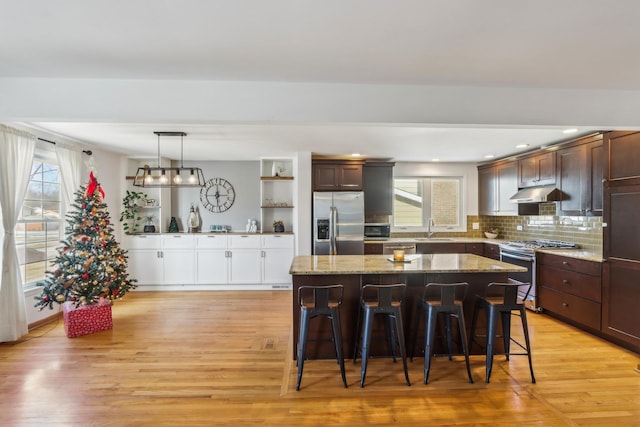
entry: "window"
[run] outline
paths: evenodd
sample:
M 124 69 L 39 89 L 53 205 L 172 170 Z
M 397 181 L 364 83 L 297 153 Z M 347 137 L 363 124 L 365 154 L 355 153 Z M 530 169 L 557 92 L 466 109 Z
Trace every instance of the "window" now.
M 50 261 L 56 257 L 56 249 L 60 243 L 62 230 L 60 173 L 57 165 L 49 160 L 36 157 L 32 165 L 30 178 L 21 213 L 15 228 L 16 246 L 21 272 L 25 286 L 33 286 L 36 282 L 45 278 L 45 272 L 50 266 Z
M 426 231 L 429 227 L 429 219 L 434 219 L 430 231 L 466 231 L 466 224 L 463 205 L 462 177 L 408 177 L 394 179 L 393 225 L 396 230 L 413 231 Z

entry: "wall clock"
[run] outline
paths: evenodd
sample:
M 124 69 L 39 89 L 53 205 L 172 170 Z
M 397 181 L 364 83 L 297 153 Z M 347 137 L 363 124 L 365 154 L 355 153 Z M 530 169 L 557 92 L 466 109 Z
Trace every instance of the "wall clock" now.
M 212 178 L 207 181 L 200 192 L 200 199 L 204 207 L 211 212 L 218 213 L 226 211 L 233 205 L 235 198 L 235 192 L 233 186 L 226 180 L 222 178 Z

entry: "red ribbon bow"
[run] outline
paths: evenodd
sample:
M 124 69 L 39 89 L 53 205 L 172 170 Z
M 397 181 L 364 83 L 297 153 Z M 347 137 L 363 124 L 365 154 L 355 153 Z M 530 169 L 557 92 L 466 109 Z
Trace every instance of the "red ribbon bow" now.
M 103 190 L 99 184 L 98 183 L 93 173 L 94 172 L 90 172 L 90 180 L 89 184 L 87 188 L 87 194 L 91 197 L 97 188 L 100 192 L 103 199 L 105 195 L 105 194 Z

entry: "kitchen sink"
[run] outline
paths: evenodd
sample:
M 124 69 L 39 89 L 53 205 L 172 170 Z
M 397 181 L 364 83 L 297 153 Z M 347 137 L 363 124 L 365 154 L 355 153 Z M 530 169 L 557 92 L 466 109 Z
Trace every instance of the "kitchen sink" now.
M 413 240 L 419 241 L 423 241 L 427 242 L 432 241 L 451 241 L 454 239 L 448 238 L 416 238 Z

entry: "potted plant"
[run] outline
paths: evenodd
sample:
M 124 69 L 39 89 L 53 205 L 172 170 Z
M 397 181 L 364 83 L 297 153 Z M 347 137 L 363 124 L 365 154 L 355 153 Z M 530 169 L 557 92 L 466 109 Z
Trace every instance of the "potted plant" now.
M 123 205 L 123 210 L 120 216 L 119 221 L 124 223 L 123 226 L 125 234 L 136 234 L 138 227 L 138 223 L 142 218 L 139 214 L 139 210 L 145 202 L 147 197 L 146 193 L 127 190 L 125 196 L 122 201 Z
M 285 230 L 283 221 L 279 220 L 277 220 L 273 222 L 273 226 L 274 232 L 284 232 Z
M 484 235 L 488 238 L 491 239 L 495 239 L 499 235 L 500 231 L 497 227 L 489 227 L 484 231 Z

